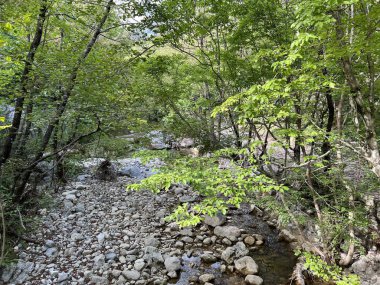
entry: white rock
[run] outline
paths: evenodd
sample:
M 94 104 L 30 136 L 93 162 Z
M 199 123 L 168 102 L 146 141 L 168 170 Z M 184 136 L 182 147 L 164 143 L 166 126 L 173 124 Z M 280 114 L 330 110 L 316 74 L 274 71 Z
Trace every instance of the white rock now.
M 69 194 L 65 196 L 65 199 L 70 201 L 74 201 L 78 198 L 73 194 Z
M 168 272 L 175 271 L 179 270 L 181 267 L 181 262 L 179 258 L 177 257 L 170 257 L 166 258 L 164 263 L 165 265 L 165 267 Z
M 212 274 L 204 274 L 200 276 L 199 279 L 201 283 L 205 283 L 211 281 L 215 279 L 215 276 Z
M 247 275 L 245 279 L 245 282 L 250 285 L 262 285 L 263 283 L 263 279 L 261 277 L 254 275 Z
M 145 264 L 144 259 L 137 259 L 134 264 L 134 269 L 138 271 L 141 271 L 145 266 Z
M 253 275 L 257 273 L 258 273 L 258 267 L 255 261 L 250 256 L 246 256 L 234 261 L 234 263 L 237 270 L 244 275 Z
M 138 280 L 140 277 L 140 272 L 139 272 L 135 270 L 124 270 L 122 273 L 124 277 L 128 280 Z
M 210 226 L 215 227 L 223 225 L 226 221 L 226 217 L 220 213 L 213 217 L 206 215 L 205 220 L 204 218 L 204 223 Z
M 216 236 L 223 237 L 227 238 L 232 241 L 236 241 L 237 239 L 241 234 L 241 230 L 238 228 L 234 226 L 218 226 L 214 228 L 214 233 Z
M 65 272 L 60 273 L 58 274 L 58 278 L 57 282 L 60 283 L 65 281 L 69 279 L 69 274 Z

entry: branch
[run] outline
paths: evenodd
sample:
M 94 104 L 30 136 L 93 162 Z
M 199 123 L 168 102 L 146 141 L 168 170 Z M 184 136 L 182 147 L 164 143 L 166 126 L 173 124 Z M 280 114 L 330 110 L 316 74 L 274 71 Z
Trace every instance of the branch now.
M 92 135 L 100 131 L 101 129 L 100 125 L 101 125 L 100 119 L 97 117 L 98 122 L 97 129 L 87 134 L 83 135 L 80 136 L 69 143 L 63 147 L 58 150 L 54 152 L 41 157 L 40 159 L 36 161 L 21 170 L 24 171 L 29 170 L 33 168 L 39 163 L 67 149 L 74 145 L 75 143 L 84 138 Z

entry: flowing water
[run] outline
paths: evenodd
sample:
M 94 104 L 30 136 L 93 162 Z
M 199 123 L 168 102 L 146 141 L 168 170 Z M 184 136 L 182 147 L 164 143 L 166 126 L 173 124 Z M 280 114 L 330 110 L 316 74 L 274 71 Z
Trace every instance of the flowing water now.
M 247 213 L 244 208 L 230 212 L 232 215 L 228 224 L 237 226 L 250 234 L 259 234 L 263 236 L 265 240 L 265 244 L 250 252 L 250 256 L 255 260 L 259 267 L 259 271 L 258 275 L 262 277 L 264 281 L 264 285 L 283 285 L 287 284 L 292 273 L 297 260 L 289 246 L 286 242 L 278 241 L 278 234 L 277 230 L 272 228 L 260 217 Z M 215 275 L 214 285 L 245 285 L 243 276 L 236 274 L 220 272 L 220 262 L 209 265 L 202 263 L 199 257 L 195 256 L 190 256 L 183 255 L 183 265 L 180 277 L 178 281 L 171 284 L 182 285 L 190 284 L 191 277 L 198 276 L 205 273 L 211 273 Z M 204 250 L 210 250 L 205 247 Z

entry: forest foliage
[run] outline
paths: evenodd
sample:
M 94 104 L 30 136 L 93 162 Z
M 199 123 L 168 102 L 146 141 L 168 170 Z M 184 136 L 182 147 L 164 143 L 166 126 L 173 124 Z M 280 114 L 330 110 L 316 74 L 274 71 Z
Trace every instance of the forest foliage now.
M 200 205 L 189 209 L 187 205 L 181 205 L 171 217 L 184 225 L 198 223 L 203 215 L 227 211 L 229 206 L 249 201 L 276 214 L 282 225 L 295 224 L 300 236 L 306 240 L 303 229 L 313 224 L 319 244 L 313 244 L 311 251 L 329 264 L 349 265 L 357 252 L 363 253 L 379 243 L 379 200 L 380 156 L 378 142 L 378 124 L 380 39 L 379 30 L 380 6 L 378 0 L 244 0 L 240 1 L 218 0 L 107 1 L 47 0 L 6 0 L 0 2 L 0 168 L 1 204 L 5 214 L 15 206 L 25 210 L 38 205 L 38 183 L 44 162 L 54 173 L 54 183 L 59 186 L 69 179 L 70 161 L 80 156 L 106 155 L 123 155 L 131 150 L 113 136 L 119 132 L 147 132 L 152 129 L 159 129 L 177 138 L 192 137 L 206 156 L 175 159 L 158 174 L 128 189 L 169 190 L 172 183 L 188 183 L 204 198 Z M 220 159 L 230 159 L 229 168 L 219 168 Z M 17 228 L 17 221 L 13 221 L 1 227 Z

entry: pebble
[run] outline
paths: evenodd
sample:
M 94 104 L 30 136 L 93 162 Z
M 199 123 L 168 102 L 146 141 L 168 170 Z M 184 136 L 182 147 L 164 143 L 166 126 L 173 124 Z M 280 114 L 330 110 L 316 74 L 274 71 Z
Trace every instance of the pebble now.
M 5 284 L 42 284 L 46 285 L 55 284 L 63 285 L 104 284 L 138 285 L 151 284 L 163 285 L 167 283 L 169 278 L 178 278 L 182 265 L 182 257 L 185 253 L 190 256 L 197 256 L 205 263 L 212 263 L 220 261 L 220 255 L 229 245 L 232 249 L 231 258 L 236 259 L 246 250 L 242 240 L 240 228 L 230 226 L 222 226 L 226 221 L 226 217 L 219 215 L 207 219 L 207 223 L 200 227 L 180 229 L 176 223 L 167 223 L 163 219 L 178 202 L 178 198 L 167 193 L 155 194 L 145 191 L 127 193 L 124 188 L 132 179 L 124 176 L 115 182 L 105 182 L 94 180 L 89 174 L 83 174 L 80 178 L 80 182 L 68 183 L 63 192 L 55 194 L 54 198 L 60 206 L 44 211 L 40 232 L 36 233 L 35 238 L 42 240 L 44 245 L 30 244 L 26 247 L 15 246 L 15 250 L 21 261 L 3 272 L 0 281 L 5 279 Z M 198 198 L 186 188 L 176 187 L 177 191 L 184 201 L 193 201 Z M 208 272 L 200 275 L 199 280 L 205 284 L 211 284 L 216 277 Z M 222 264 L 219 270 L 234 270 L 233 266 Z M 210 251 L 198 252 L 192 249 L 204 247 Z M 194 276 L 193 282 L 198 281 L 198 277 Z M 246 237 L 243 241 L 248 244 Z
M 263 283 L 263 279 L 261 277 L 254 275 L 247 275 L 245 279 L 245 282 L 250 285 L 262 285 Z

